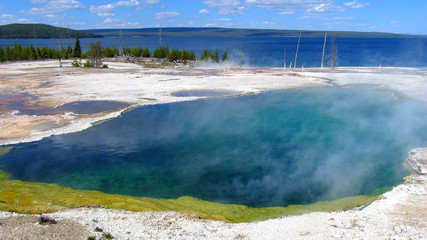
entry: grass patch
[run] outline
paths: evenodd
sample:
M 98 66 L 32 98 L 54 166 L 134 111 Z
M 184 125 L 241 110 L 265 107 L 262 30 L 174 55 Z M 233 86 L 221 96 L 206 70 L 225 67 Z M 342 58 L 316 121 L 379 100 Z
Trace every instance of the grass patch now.
M 290 215 L 299 215 L 311 212 L 322 211 L 338 211 L 351 209 L 355 207 L 363 205 L 376 199 L 376 196 L 358 196 L 345 198 L 333 201 L 318 202 L 313 204 L 305 205 L 291 205 L 287 207 L 277 207 L 253 208 L 242 205 L 228 204 L 223 204 L 205 201 L 190 197 L 181 197 L 177 199 L 162 199 L 139 197 L 135 197 L 113 194 L 108 194 L 97 191 L 77 190 L 55 184 L 28 182 L 17 180 L 10 180 L 10 174 L 0 170 L 0 210 L 14 212 L 30 214 L 37 214 L 53 212 L 73 207 L 77 207 L 87 205 L 97 205 L 115 209 L 122 209 L 132 211 L 175 211 L 190 214 L 196 214 L 205 219 L 209 219 L 220 220 L 228 222 L 248 222 L 265 220 Z

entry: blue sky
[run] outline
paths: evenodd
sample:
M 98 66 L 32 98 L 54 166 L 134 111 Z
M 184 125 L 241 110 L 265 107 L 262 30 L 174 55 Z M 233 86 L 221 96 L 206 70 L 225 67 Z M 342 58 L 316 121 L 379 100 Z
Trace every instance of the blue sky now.
M 259 0 L 150 0 L 0 0 L 0 25 L 12 23 L 42 23 L 78 29 L 103 28 L 128 28 L 163 27 L 217 27 L 250 28 L 285 29 L 371 31 L 418 34 L 427 34 L 427 0 L 267 0 L 263 1 Z

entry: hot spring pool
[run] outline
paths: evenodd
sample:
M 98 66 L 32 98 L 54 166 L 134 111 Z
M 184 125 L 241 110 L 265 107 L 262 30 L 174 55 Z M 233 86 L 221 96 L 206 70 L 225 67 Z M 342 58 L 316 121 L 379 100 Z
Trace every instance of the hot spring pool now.
M 321 200 L 331 200 L 343 197 L 372 193 L 378 188 L 397 185 L 408 172 L 402 165 L 409 150 L 415 147 L 426 146 L 427 136 L 426 106 L 408 99 L 396 99 L 390 92 L 379 90 L 372 86 L 355 86 L 347 89 L 323 88 L 283 91 L 273 91 L 251 96 L 232 97 L 149 106 L 132 110 L 117 118 L 77 133 L 55 136 L 37 142 L 20 144 L 10 152 L 0 157 L 1 169 L 12 174 L 12 178 L 28 181 L 54 183 L 79 189 L 98 190 L 109 193 L 160 198 L 177 198 L 183 196 L 190 196 L 210 201 L 241 204 L 257 207 L 312 203 Z

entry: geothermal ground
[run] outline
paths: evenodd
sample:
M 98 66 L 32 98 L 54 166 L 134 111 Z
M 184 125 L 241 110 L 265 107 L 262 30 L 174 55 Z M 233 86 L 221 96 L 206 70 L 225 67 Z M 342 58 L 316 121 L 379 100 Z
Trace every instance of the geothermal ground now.
M 48 136 L 84 130 L 94 123 L 116 117 L 131 107 L 173 102 L 196 100 L 204 97 L 174 97 L 172 93 L 185 90 L 204 90 L 233 92 L 237 95 L 252 94 L 275 89 L 291 89 L 311 87 L 330 87 L 357 84 L 375 84 L 382 88 L 393 91 L 396 97 L 407 96 L 423 102 L 427 102 L 427 72 L 421 69 L 409 68 L 339 68 L 334 71 L 315 69 L 299 69 L 295 70 L 255 68 L 191 68 L 185 67 L 148 69 L 137 64 L 118 62 L 107 62 L 109 69 L 70 68 L 71 62 L 65 63 L 63 68 L 59 68 L 56 61 L 36 62 L 10 63 L 0 65 L 0 96 L 7 96 L 0 99 L 0 145 L 39 140 Z M 40 215 L 22 215 L 6 212 L 0 212 L 0 239 L 86 239 L 90 236 L 100 237 L 104 234 L 110 234 L 116 239 L 164 239 L 168 238 L 181 239 L 277 239 L 281 238 L 300 239 L 330 239 L 337 238 L 350 239 L 427 239 L 427 181 L 426 173 L 427 149 L 419 149 L 410 153 L 409 164 L 416 170 L 399 185 L 376 201 L 360 208 L 342 212 L 322 212 L 276 219 L 260 222 L 236 224 L 201 219 L 197 216 L 171 212 L 131 212 L 101 208 L 76 208 L 43 215 L 52 220 L 40 224 Z M 12 104 L 19 103 L 19 107 L 26 110 L 47 110 L 70 102 L 95 101 L 118 101 L 129 104 L 129 106 L 90 114 L 78 114 L 66 111 L 54 111 L 49 114 L 25 115 L 12 110 Z

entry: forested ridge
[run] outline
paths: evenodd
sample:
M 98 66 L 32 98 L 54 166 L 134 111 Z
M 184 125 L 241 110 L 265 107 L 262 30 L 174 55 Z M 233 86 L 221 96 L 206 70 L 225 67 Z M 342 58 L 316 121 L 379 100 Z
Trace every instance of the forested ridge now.
M 36 38 L 40 39 L 47 38 L 75 38 L 77 33 L 79 33 L 79 37 L 84 38 L 96 38 L 101 36 L 96 34 L 82 31 L 79 31 L 67 28 L 62 28 L 44 24 L 19 24 L 12 24 L 4 25 L 0 26 L 0 38 L 7 39 L 29 39 Z

